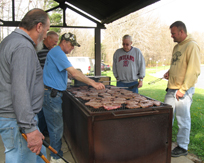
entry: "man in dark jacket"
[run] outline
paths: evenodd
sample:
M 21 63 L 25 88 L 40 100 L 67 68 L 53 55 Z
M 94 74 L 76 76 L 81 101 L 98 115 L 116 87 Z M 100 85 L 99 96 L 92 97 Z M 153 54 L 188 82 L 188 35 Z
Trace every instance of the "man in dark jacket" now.
M 55 45 L 57 45 L 59 39 L 59 35 L 55 32 L 53 31 L 49 31 L 47 34 L 47 38 L 44 39 L 43 44 L 43 48 L 39 51 L 37 52 L 38 58 L 40 62 L 42 68 L 44 68 L 44 66 L 47 54 L 51 48 L 52 49 Z

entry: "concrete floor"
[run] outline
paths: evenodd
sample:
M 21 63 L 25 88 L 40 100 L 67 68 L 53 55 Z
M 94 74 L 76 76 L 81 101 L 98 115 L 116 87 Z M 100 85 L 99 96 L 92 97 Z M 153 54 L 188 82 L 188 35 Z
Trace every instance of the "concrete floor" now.
M 75 163 L 75 162 L 71 154 L 71 153 L 68 148 L 63 138 L 62 146 L 62 150 L 64 154 L 64 156 L 63 156 L 67 161 L 71 163 Z M 171 159 L 171 163 L 195 163 L 187 156 L 180 156 L 182 157 L 172 158 Z M 3 143 L 0 135 L 0 163 L 5 163 L 5 162 L 4 148 Z M 47 157 L 49 161 L 50 157 L 49 154 L 50 152 L 48 149 L 47 151 Z M 172 143 L 172 148 L 176 147 L 175 146 L 175 143 Z M 46 141 L 49 142 L 49 138 L 46 138 Z
M 75 163 L 75 162 L 67 145 L 65 141 L 64 140 L 63 138 L 62 141 L 62 146 L 61 150 L 63 151 L 63 158 L 65 159 L 70 163 Z M 47 149 L 47 157 L 49 161 L 50 159 L 50 150 Z M 47 140 L 45 141 L 49 143 L 49 139 L 47 136 L 45 140 Z

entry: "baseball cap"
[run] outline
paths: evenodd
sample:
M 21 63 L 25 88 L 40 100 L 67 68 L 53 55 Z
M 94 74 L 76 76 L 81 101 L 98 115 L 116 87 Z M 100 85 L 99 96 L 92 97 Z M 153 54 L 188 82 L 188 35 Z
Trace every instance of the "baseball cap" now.
M 76 35 L 73 34 L 69 32 L 70 33 L 64 33 L 61 38 L 61 40 L 63 40 L 70 41 L 73 46 L 77 46 L 80 47 L 80 43 L 79 45 L 76 40 Z

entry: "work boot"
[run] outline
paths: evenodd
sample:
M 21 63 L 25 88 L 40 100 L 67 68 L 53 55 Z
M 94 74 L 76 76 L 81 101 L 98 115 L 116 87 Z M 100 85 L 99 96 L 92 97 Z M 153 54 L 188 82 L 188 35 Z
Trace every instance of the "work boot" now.
M 172 158 L 173 157 L 186 156 L 188 154 L 187 150 L 184 149 L 178 146 L 172 150 L 171 153 Z
M 62 158 L 58 159 L 54 159 L 51 155 L 50 163 L 65 163 L 64 160 L 60 159 Z

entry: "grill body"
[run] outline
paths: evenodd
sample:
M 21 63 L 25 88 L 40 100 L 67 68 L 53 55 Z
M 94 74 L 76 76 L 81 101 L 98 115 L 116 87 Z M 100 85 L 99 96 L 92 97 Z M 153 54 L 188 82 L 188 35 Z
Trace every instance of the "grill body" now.
M 81 101 L 74 97 L 71 93 L 66 91 L 64 94 L 62 108 L 63 108 L 64 130 L 64 138 L 70 148 L 74 158 L 77 163 L 170 163 L 171 161 L 172 116 L 172 106 L 163 104 L 162 106 L 140 109 L 132 109 L 92 112 Z

